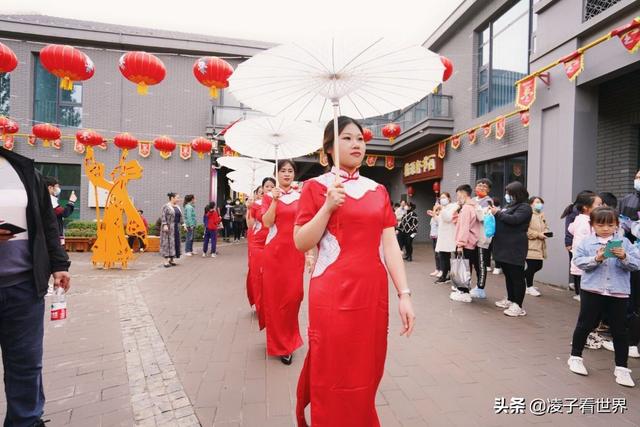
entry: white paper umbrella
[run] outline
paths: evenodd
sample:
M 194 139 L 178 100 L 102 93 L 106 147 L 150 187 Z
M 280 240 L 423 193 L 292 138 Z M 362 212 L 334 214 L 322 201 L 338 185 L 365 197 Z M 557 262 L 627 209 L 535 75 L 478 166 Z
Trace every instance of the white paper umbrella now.
M 296 120 L 324 121 L 334 118 L 334 161 L 339 166 L 337 117 L 341 114 L 360 119 L 385 114 L 411 105 L 428 95 L 442 80 L 444 67 L 438 55 L 418 45 L 381 38 L 359 39 L 351 37 L 340 39 L 334 37 L 319 41 L 304 41 L 278 46 L 258 54 L 239 65 L 230 79 L 230 89 L 236 99 L 252 108 L 274 115 L 280 115 Z
M 323 130 L 315 124 L 299 121 L 292 121 L 279 117 L 264 117 L 241 121 L 228 130 L 225 136 L 225 143 L 234 150 L 244 155 L 260 158 L 277 160 L 284 158 L 293 158 L 313 153 L 322 147 Z
M 245 194 L 248 196 L 252 195 L 255 188 L 249 180 L 229 180 L 229 185 L 232 190 L 236 192 Z
M 256 158 L 244 157 L 225 156 L 217 158 L 217 163 L 222 166 L 235 170 L 243 170 L 256 171 L 260 169 L 266 169 L 273 170 L 274 163 L 261 160 Z
M 228 179 L 234 181 L 244 181 L 255 182 L 256 187 L 262 183 L 263 179 L 269 177 L 273 177 L 273 167 L 268 169 L 260 169 L 254 172 L 246 170 L 236 170 L 228 173 L 227 176 Z

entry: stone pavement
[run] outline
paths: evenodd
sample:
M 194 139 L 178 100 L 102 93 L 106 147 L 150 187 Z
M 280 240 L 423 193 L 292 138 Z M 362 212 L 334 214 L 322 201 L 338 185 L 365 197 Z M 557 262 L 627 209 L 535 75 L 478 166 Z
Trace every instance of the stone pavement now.
M 219 258 L 183 258 L 179 267 L 164 269 L 157 254 L 144 254 L 126 271 L 104 271 L 91 268 L 88 254 L 72 254 L 73 286 L 68 298 L 69 317 L 63 324 L 46 321 L 44 378 L 49 426 L 193 426 L 294 426 L 295 386 L 307 347 L 295 353 L 292 366 L 283 366 L 278 359 L 265 357 L 264 333 L 258 331 L 257 320 L 247 305 L 245 290 L 246 244 L 222 246 Z M 375 403 L 383 426 L 514 426 L 535 424 L 565 426 L 640 426 L 640 388 L 625 389 L 613 381 L 613 354 L 605 350 L 585 350 L 584 358 L 591 375 L 583 378 L 567 371 L 566 360 L 579 306 L 568 291 L 541 285 L 542 298 L 525 297 L 526 318 L 506 318 L 492 303 L 504 295 L 503 276 L 489 276 L 488 300 L 464 304 L 449 301 L 449 286 L 432 284 L 433 256 L 428 247 L 417 246 L 413 263 L 407 263 L 418 325 L 410 340 L 397 335 L 400 328 L 394 295 L 391 291 L 389 348 L 386 369 Z M 528 405 L 534 399 L 564 399 L 550 404 L 564 413 L 533 416 Z M 625 414 L 601 413 L 583 416 L 578 403 L 587 413 L 597 398 L 600 412 L 610 411 L 614 399 L 627 399 Z M 500 404 L 502 397 L 511 411 L 518 412 L 523 398 L 526 414 L 495 414 L 496 398 Z M 640 359 L 629 359 L 634 378 L 640 385 Z M 301 311 L 301 327 L 306 330 L 306 300 Z

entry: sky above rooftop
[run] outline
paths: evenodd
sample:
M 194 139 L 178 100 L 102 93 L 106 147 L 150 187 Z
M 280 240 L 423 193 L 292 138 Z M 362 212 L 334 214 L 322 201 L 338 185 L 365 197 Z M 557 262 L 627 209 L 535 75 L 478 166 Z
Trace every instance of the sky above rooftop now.
M 376 0 L 240 0 L 223 2 L 219 0 L 186 0 L 168 3 L 146 0 L 133 1 L 115 0 L 104 2 L 88 2 L 84 0 L 66 0 L 62 2 L 45 0 L 3 0 L 0 6 L 0 13 L 35 13 L 84 20 L 186 32 L 280 43 L 290 42 L 305 36 L 320 36 L 337 32 L 343 35 L 355 34 L 400 35 L 421 44 L 446 18 L 462 0 L 405 0 L 396 2 Z M 175 7 L 166 7 L 170 3 Z

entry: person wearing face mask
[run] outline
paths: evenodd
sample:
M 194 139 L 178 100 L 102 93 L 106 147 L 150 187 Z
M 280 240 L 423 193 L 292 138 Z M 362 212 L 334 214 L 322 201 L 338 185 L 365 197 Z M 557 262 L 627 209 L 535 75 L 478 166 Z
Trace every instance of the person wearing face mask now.
M 54 177 L 48 176 L 43 178 L 48 190 L 57 220 L 61 245 L 64 246 L 65 242 L 64 233 L 64 219 L 70 216 L 74 211 L 77 198 L 74 191 L 72 191 L 68 201 L 64 207 L 59 202 L 59 197 L 61 193 L 61 189 L 58 180 Z
M 507 293 L 507 297 L 495 303 L 497 307 L 504 308 L 503 314 L 512 317 L 523 316 L 527 314 L 522 308 L 526 290 L 525 278 L 524 274 L 526 257 L 528 252 L 528 241 L 527 232 L 532 215 L 532 209 L 528 202 L 529 195 L 523 184 L 516 181 L 507 185 L 504 200 L 504 208 L 500 210 L 496 207 L 491 208 L 491 212 L 496 218 L 496 230 L 493 239 L 493 252 L 494 258 L 500 265 L 504 274 Z
M 546 244 L 546 240 L 549 234 L 549 229 L 543 212 L 544 202 L 541 197 L 534 196 L 528 200 L 533 212 L 527 233 L 528 241 L 528 251 L 526 261 L 525 279 L 526 281 L 526 294 L 537 297 L 541 295 L 538 289 L 534 285 L 534 274 L 543 268 L 543 260 L 547 257 Z
M 283 364 L 290 365 L 294 351 L 303 345 L 299 329 L 298 315 L 303 296 L 303 279 L 305 263 L 305 256 L 296 249 L 293 236 L 295 218 L 299 203 L 300 193 L 292 188 L 296 170 L 295 162 L 287 159 L 278 161 L 277 170 L 277 180 L 279 185 L 263 196 L 261 209 L 263 226 L 268 228 L 263 254 L 264 260 L 262 268 L 262 301 L 265 312 L 267 349 L 267 355 L 280 357 Z
M 230 238 L 233 231 L 233 215 L 232 210 L 234 206 L 231 199 L 227 199 L 224 208 L 222 220 L 223 222 L 223 241 L 228 242 L 230 241 Z
M 179 206 L 180 200 L 180 196 L 175 193 L 171 192 L 167 194 L 169 202 L 163 206 L 161 218 L 160 249 L 161 254 L 165 259 L 164 268 L 178 265 L 173 261 L 181 256 L 180 225 L 186 229 L 182 211 Z
M 459 206 L 455 203 L 451 203 L 451 195 L 447 192 L 442 192 L 439 200 L 441 208 L 437 215 L 438 225 L 438 236 L 436 246 L 436 251 L 440 256 L 442 271 L 442 275 L 434 282 L 438 284 L 450 282 L 449 274 L 451 267 L 451 253 L 456 250 L 455 236 L 456 228 L 454 220 Z
M 475 192 L 476 196 L 472 199 L 476 204 L 476 213 L 477 219 L 480 225 L 480 229 L 476 251 L 477 265 L 476 271 L 477 281 L 477 286 L 470 291 L 470 296 L 473 298 L 485 299 L 486 295 L 485 288 L 487 276 L 487 270 L 491 263 L 491 252 L 490 248 L 492 237 L 486 237 L 484 227 L 484 218 L 493 204 L 493 200 L 489 195 L 492 185 L 492 181 L 486 178 L 481 178 L 476 181 Z
M 477 254 L 477 244 L 481 227 L 476 214 L 476 203 L 471 197 L 471 187 L 465 184 L 458 187 L 456 190 L 457 201 L 460 208 L 456 221 L 456 229 L 455 236 L 457 253 L 463 255 L 464 259 L 468 260 L 470 269 L 479 270 L 479 260 Z M 469 287 L 459 287 L 450 294 L 450 299 L 454 301 L 469 303 L 472 301 Z
M 233 221 L 233 225 L 234 243 L 239 242 L 241 237 L 244 225 L 245 218 L 246 212 L 246 206 L 241 203 L 239 199 L 236 199 L 233 206 L 231 210 Z
M 380 426 L 376 412 L 375 396 L 383 374 L 386 357 L 389 313 L 388 274 L 392 279 L 398 295 L 398 308 L 403 326 L 400 334 L 409 336 L 413 330 L 414 317 L 405 269 L 395 233 L 396 219 L 385 187 L 360 175 L 359 169 L 365 156 L 365 144 L 360 123 L 342 115 L 337 122 L 340 168 L 334 167 L 328 172 L 305 183 L 296 221 L 295 242 L 298 250 L 305 251 L 318 247 L 318 256 L 309 287 L 309 351 L 298 382 L 296 412 L 299 427 L 308 426 L 305 416 L 305 407 L 311 404 L 311 417 L 314 426 Z M 334 124 L 332 120 L 325 128 L 323 148 L 333 166 L 334 140 Z

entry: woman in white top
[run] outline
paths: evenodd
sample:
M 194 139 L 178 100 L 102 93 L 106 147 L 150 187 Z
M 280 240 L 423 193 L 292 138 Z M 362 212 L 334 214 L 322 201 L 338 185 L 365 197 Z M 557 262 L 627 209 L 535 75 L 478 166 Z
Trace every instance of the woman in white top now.
M 451 197 L 449 193 L 443 192 L 440 197 L 440 204 L 442 207 L 437 216 L 438 222 L 438 235 L 436 247 L 436 251 L 440 256 L 440 263 L 442 271 L 441 275 L 436 281 L 436 283 L 445 283 L 449 281 L 450 263 L 451 252 L 455 252 L 456 248 L 455 236 L 456 226 L 454 220 L 457 214 L 459 207 L 458 203 L 451 203 Z

